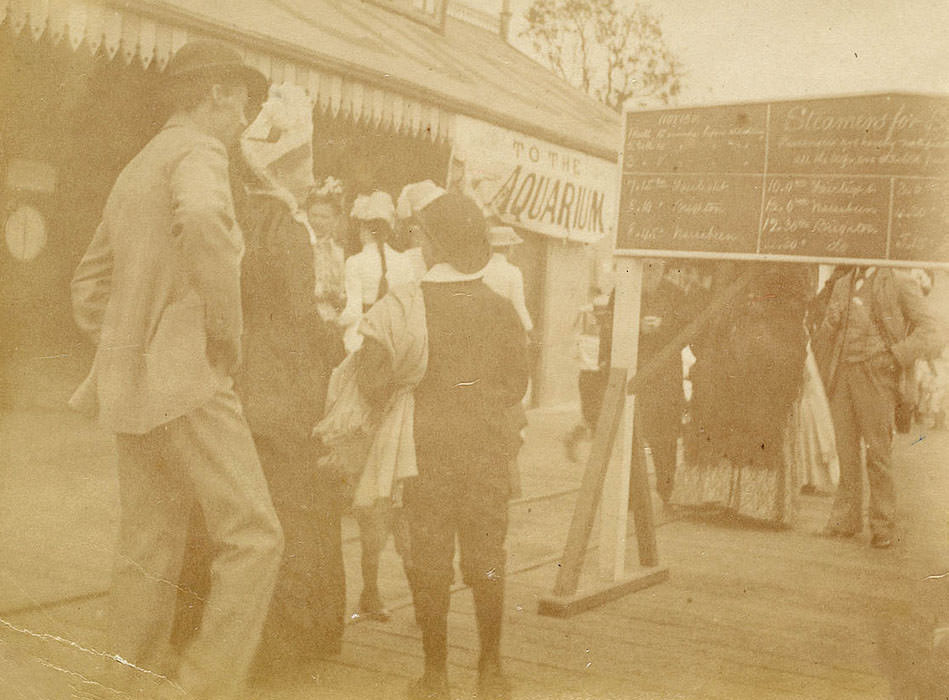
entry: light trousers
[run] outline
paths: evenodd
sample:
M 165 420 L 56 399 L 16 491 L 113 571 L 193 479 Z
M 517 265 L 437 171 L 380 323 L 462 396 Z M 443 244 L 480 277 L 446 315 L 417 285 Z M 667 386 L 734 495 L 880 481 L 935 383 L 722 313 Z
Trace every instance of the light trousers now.
M 884 536 L 891 535 L 895 522 L 896 499 L 891 458 L 897 385 L 897 369 L 889 357 L 879 360 L 851 363 L 841 363 L 830 398 L 830 406 L 833 419 L 840 467 L 840 481 L 829 524 L 839 531 L 856 533 L 862 529 L 863 477 L 860 445 L 861 437 L 866 444 L 866 466 L 869 489 L 869 520 L 872 533 Z
M 200 408 L 142 435 L 116 435 L 121 513 L 112 589 L 109 654 L 120 657 L 112 666 L 120 674 L 119 685 L 137 687 L 144 697 L 165 677 L 196 698 L 229 698 L 242 691 L 273 593 L 283 547 L 283 535 L 239 400 L 232 390 L 221 390 Z M 211 562 L 211 584 L 198 632 L 178 658 L 171 651 L 170 640 L 184 550 L 193 503 L 201 507 L 215 554 Z

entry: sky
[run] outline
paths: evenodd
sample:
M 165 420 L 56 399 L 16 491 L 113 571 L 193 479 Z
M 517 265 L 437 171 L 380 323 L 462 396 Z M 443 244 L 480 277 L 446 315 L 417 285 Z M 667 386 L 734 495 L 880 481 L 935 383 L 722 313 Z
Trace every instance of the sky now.
M 949 94 L 949 0 L 655 0 L 648 5 L 660 14 L 667 42 L 686 69 L 679 105 L 823 96 L 872 92 L 899 91 Z M 510 0 L 513 13 L 511 42 L 529 54 L 529 48 L 516 35 L 525 25 L 522 17 L 531 0 Z M 501 0 L 463 0 L 468 4 L 496 14 L 500 10 Z

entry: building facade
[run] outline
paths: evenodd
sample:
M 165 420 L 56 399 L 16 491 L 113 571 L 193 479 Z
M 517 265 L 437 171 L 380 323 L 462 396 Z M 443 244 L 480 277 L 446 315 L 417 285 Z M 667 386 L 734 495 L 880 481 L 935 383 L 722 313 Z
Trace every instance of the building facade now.
M 441 0 L 385 0 L 345 4 L 315 0 L 0 0 L 0 215 L 4 221 L 5 245 L 0 247 L 0 339 L 7 401 L 58 402 L 87 363 L 89 352 L 71 326 L 68 281 L 93 232 L 109 189 L 121 168 L 161 126 L 165 117 L 152 96 L 171 55 L 191 37 L 214 37 L 231 42 L 274 83 L 292 82 L 304 88 L 313 104 L 316 177 L 332 174 L 356 186 L 384 188 L 395 194 L 404 183 L 427 178 L 446 184 L 452 163 L 461 164 L 480 197 L 526 239 L 513 258 L 524 270 L 529 306 L 536 323 L 535 403 L 543 406 L 576 401 L 572 325 L 596 273 L 596 250 L 608 249 L 615 232 L 619 119 L 613 112 L 570 87 L 505 42 L 482 16 L 462 18 Z

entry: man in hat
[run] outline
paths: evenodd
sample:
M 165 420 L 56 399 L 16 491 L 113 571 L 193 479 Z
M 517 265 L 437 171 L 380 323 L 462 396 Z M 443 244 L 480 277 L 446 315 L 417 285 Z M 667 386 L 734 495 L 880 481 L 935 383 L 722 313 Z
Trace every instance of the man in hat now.
M 849 268 L 833 276 L 825 313 L 814 337 L 813 348 L 830 403 L 840 464 L 840 482 L 830 517 L 822 534 L 832 537 L 854 537 L 863 527 L 863 462 L 869 487 L 869 523 L 871 531 L 871 546 L 883 549 L 891 547 L 896 537 L 896 493 L 891 456 L 896 405 L 899 399 L 901 375 L 911 371 L 916 359 L 933 357 L 940 350 L 940 330 L 916 283 L 904 272 L 872 266 Z M 861 459 L 861 441 L 866 445 L 865 459 Z
M 244 237 L 236 224 L 228 172 L 228 152 L 248 123 L 248 109 L 261 100 L 266 89 L 265 77 L 245 65 L 235 50 L 216 41 L 195 41 L 180 48 L 167 67 L 164 88 L 174 115 L 120 174 L 105 205 L 102 220 L 71 284 L 76 323 L 98 345 L 91 373 L 70 402 L 75 408 L 97 412 L 102 423 L 116 435 L 121 512 L 112 588 L 109 654 L 115 682 L 139 697 L 226 698 L 240 693 L 270 601 L 283 547 L 282 533 L 231 376 L 241 361 L 242 314 L 239 279 Z M 201 508 L 216 554 L 211 563 L 212 583 L 200 627 L 189 645 L 176 660 L 168 649 L 190 513 L 195 503 Z

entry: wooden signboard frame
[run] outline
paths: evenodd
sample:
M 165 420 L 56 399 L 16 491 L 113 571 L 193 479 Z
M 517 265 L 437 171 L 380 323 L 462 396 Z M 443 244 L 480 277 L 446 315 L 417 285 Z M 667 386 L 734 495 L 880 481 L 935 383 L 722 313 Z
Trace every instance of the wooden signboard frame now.
M 643 459 L 631 460 L 635 393 L 660 365 L 676 353 L 748 283 L 750 275 L 740 277 L 711 301 L 702 317 L 694 320 L 634 377 L 629 376 L 637 364 L 643 257 L 949 268 L 949 97 L 893 93 L 770 103 L 749 103 L 625 113 L 621 148 L 611 372 L 591 450 L 552 595 L 540 600 L 539 614 L 569 616 L 668 579 L 668 569 L 659 565 L 650 489 Z M 581 588 L 581 575 L 597 510 L 600 516 L 598 571 L 594 581 Z M 627 509 L 633 511 L 640 568 L 626 570 Z M 734 218 L 735 211 L 758 203 L 751 217 Z M 860 133 L 882 132 L 891 142 L 861 138 Z M 769 173 L 768 164 L 776 160 L 789 172 Z M 784 130 L 773 125 L 774 114 L 785 119 Z M 918 226 L 924 240 L 914 240 L 912 226 Z M 802 137 L 788 138 L 786 131 L 805 131 Z M 859 165 L 867 172 L 848 172 Z M 909 130 L 898 139 L 896 129 Z
M 797 100 L 740 103 L 675 109 L 628 111 L 624 114 L 619 215 L 616 250 L 618 256 L 678 257 L 836 264 L 868 264 L 910 267 L 949 267 L 949 104 L 949 96 L 886 93 Z

